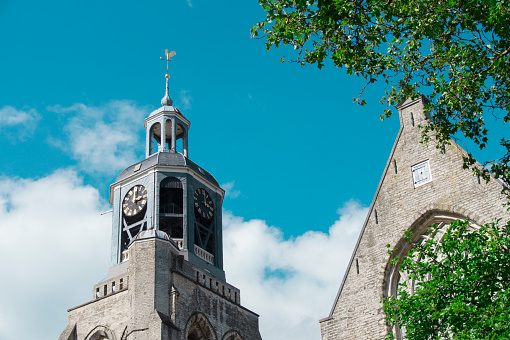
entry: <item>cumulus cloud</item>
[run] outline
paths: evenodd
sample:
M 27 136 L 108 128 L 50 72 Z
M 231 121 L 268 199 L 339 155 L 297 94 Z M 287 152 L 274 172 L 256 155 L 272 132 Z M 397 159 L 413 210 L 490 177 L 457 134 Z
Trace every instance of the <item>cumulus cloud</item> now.
M 189 90 L 181 90 L 179 93 L 180 100 L 182 105 L 183 109 L 190 109 L 191 107 L 191 103 L 192 97 L 188 94 L 189 92 Z
M 290 339 L 303 340 L 320 339 L 320 329 L 318 320 L 328 315 L 368 210 L 356 201 L 352 200 L 343 205 L 338 211 L 339 217 L 326 233 L 311 231 L 291 239 L 284 239 L 281 229 L 267 225 L 263 220 L 245 220 L 227 211 L 223 214 L 224 234 L 224 262 L 228 281 L 241 289 L 242 304 L 260 315 L 260 329 L 264 340 L 281 339 Z
M 240 191 L 239 190 L 235 190 L 234 187 L 235 181 L 231 181 L 223 184 L 221 184 L 221 188 L 225 190 L 225 196 L 228 197 L 232 198 L 236 198 L 240 195 Z
M 190 0 L 186 0 L 189 7 L 191 8 L 192 6 L 192 1 Z
M 69 121 L 65 127 L 68 140 L 63 143 L 51 142 L 52 145 L 62 145 L 74 158 L 78 160 L 83 171 L 113 174 L 136 162 L 144 151 L 145 143 L 142 139 L 140 131 L 143 127 L 140 122 L 148 115 L 149 110 L 136 106 L 133 102 L 125 100 L 115 100 L 102 106 L 94 107 L 83 104 L 76 104 L 69 107 L 54 106 L 49 108 L 50 111 L 70 115 Z
M 36 110 L 31 108 L 27 109 L 19 110 L 11 106 L 5 106 L 0 109 L 0 129 L 6 131 L 10 137 L 15 136 L 20 139 L 22 139 L 32 134 L 36 126 L 37 121 L 40 119 L 40 114 Z M 16 128 L 13 130 L 11 129 Z
M 3 271 L 0 286 L 3 296 L 0 306 L 0 339 L 10 340 L 29 339 L 56 339 L 67 323 L 67 309 L 90 300 L 92 286 L 106 277 L 110 257 L 111 215 L 99 215 L 110 207 L 100 196 L 95 188 L 84 185 L 77 173 L 70 170 L 60 170 L 47 177 L 36 179 L 0 177 L 0 267 Z M 312 231 L 287 240 L 279 228 L 267 225 L 264 220 L 247 220 L 224 211 L 224 261 L 228 281 L 241 289 L 242 304 L 260 315 L 260 328 L 264 340 L 288 339 L 305 340 L 320 339 L 319 319 L 328 315 L 367 210 L 355 201 L 349 201 L 338 210 L 339 216 L 327 233 Z M 27 320 L 31 321 L 31 327 L 25 327 Z M 23 328 L 23 336 L 18 332 Z
M 2 299 L 0 306 L 0 339 L 10 340 L 27 339 L 56 339 L 67 324 L 67 309 L 92 299 L 91 286 L 106 276 L 109 258 L 109 248 L 111 233 L 111 215 L 100 216 L 101 212 L 108 208 L 107 204 L 101 200 L 97 190 L 89 186 L 85 186 L 74 171 L 61 170 L 47 177 L 38 179 L 0 178 L 0 266 L 2 273 L 0 284 Z

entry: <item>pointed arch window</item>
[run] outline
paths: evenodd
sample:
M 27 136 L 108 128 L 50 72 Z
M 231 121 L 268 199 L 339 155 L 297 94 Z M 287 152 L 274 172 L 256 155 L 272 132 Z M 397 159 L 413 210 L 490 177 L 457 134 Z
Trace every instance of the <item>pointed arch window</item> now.
M 185 340 L 217 340 L 215 332 L 211 324 L 207 318 L 201 313 L 196 313 L 189 319 L 185 331 Z
M 104 326 L 96 326 L 90 333 L 86 335 L 85 340 L 102 340 L 115 339 L 115 338 L 112 331 L 108 328 Z
M 240 332 L 238 332 L 234 330 L 230 330 L 224 335 L 222 340 L 243 340 L 243 339 L 239 333 Z
M 414 245 L 433 239 L 437 241 L 441 241 L 450 223 L 458 219 L 464 219 L 467 217 L 451 213 L 438 213 L 429 215 L 432 216 L 422 221 L 413 223 L 411 230 L 413 234 L 410 242 L 403 238 L 398 243 L 392 255 L 391 259 L 397 257 L 401 260 L 396 264 L 389 262 L 386 268 L 386 284 L 384 292 L 384 297 L 393 296 L 397 296 L 399 287 L 404 287 L 408 294 L 413 294 L 416 286 L 418 282 L 411 278 L 408 273 L 400 268 L 403 258 L 410 252 Z M 396 326 L 393 330 L 395 339 L 400 340 L 405 339 L 406 331 L 403 327 Z M 431 232 L 432 225 L 438 225 L 436 232 Z M 418 261 L 426 261 L 426 259 L 419 258 Z M 476 228 L 476 224 L 471 225 Z

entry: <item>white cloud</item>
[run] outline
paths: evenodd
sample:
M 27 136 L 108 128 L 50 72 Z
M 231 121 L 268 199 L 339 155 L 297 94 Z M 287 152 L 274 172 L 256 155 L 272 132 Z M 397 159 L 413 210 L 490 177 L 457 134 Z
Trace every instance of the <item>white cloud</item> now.
M 68 140 L 64 142 L 64 149 L 71 153 L 73 157 L 79 161 L 82 169 L 87 172 L 115 173 L 136 162 L 145 147 L 145 141 L 141 139 L 142 121 L 150 112 L 146 109 L 138 107 L 131 101 L 120 101 L 116 100 L 99 107 L 93 107 L 82 104 L 76 104 L 65 108 L 58 106 L 50 107 L 49 110 L 60 113 L 67 114 L 71 116 L 65 128 Z M 53 140 L 51 145 L 60 145 Z
M 339 218 L 330 228 L 328 233 L 309 231 L 295 238 L 285 240 L 280 229 L 269 226 L 263 220 L 253 220 L 245 221 L 229 212 L 224 212 L 224 262 L 228 281 L 241 289 L 242 304 L 260 315 L 260 325 L 263 340 L 284 339 L 305 340 L 320 339 L 320 329 L 318 320 L 328 315 L 368 210 L 352 199 L 338 210 Z
M 228 197 L 232 198 L 236 198 L 240 195 L 240 191 L 239 190 L 235 190 L 234 187 L 235 181 L 231 181 L 223 184 L 221 184 L 221 188 L 225 190 L 225 196 Z
M 75 172 L 62 169 L 47 177 L 38 179 L 0 178 L 0 267 L 3 271 L 0 286 L 3 296 L 0 306 L 0 339 L 10 340 L 29 339 L 56 339 L 67 323 L 66 309 L 91 300 L 91 286 L 106 277 L 109 264 L 111 229 L 111 216 L 99 214 L 109 208 L 95 188 L 85 186 Z M 260 328 L 264 340 L 283 339 L 307 340 L 320 339 L 319 319 L 328 315 L 367 210 L 355 201 L 350 201 L 338 210 L 339 217 L 326 233 L 311 231 L 292 239 L 285 239 L 279 228 L 269 226 L 262 220 L 246 220 L 224 211 L 224 260 L 228 281 L 241 289 L 242 304 L 260 315 Z M 26 320 L 30 320 L 32 326 L 26 327 Z M 20 337 L 19 329 L 25 330 Z
M 191 103 L 192 97 L 188 94 L 189 92 L 189 90 L 181 90 L 179 93 L 180 100 L 182 105 L 183 109 L 190 109 L 191 107 Z
M 190 0 L 186 0 L 189 7 L 191 8 L 192 6 L 192 1 Z
M 32 134 L 36 126 L 37 122 L 40 118 L 40 114 L 34 109 L 30 109 L 18 110 L 11 106 L 5 106 L 0 109 L 0 129 L 7 130 L 7 128 L 11 128 L 16 127 L 15 131 L 9 131 L 9 136 L 15 136 L 21 139 L 27 136 Z
M 0 339 L 10 340 L 27 339 L 56 339 L 67 324 L 67 309 L 91 299 L 91 286 L 105 277 L 109 263 L 109 250 L 111 234 L 111 215 L 100 216 L 101 212 L 108 208 L 106 204 L 101 202 L 98 191 L 90 186 L 84 186 L 75 172 L 62 169 L 47 177 L 39 179 L 0 178 L 0 266 L 2 273 L 0 284 L 2 299 L 0 306 Z

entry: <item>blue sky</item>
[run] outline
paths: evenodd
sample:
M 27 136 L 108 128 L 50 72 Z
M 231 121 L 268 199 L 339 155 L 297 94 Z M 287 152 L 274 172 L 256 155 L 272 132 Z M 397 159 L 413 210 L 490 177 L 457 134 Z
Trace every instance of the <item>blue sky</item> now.
M 378 102 L 384 91 L 377 83 L 365 92 L 369 105 L 360 107 L 352 103 L 363 83 L 328 64 L 324 70 L 279 62 L 282 55 L 292 56 L 292 49 L 266 50 L 262 40 L 250 39 L 250 28 L 265 15 L 256 1 L 217 1 L 193 0 L 138 2 L 132 1 L 0 1 L 0 183 L 0 232 L 12 235 L 0 248 L 1 262 L 11 279 L 0 288 L 13 291 L 11 305 L 15 310 L 3 321 L 9 304 L 0 305 L 0 339 L 21 339 L 8 325 L 22 322 L 22 308 L 31 308 L 34 316 L 49 308 L 52 318 L 40 319 L 36 335 L 40 339 L 54 339 L 66 325 L 65 309 L 87 301 L 92 286 L 107 274 L 110 221 L 99 213 L 108 209 L 108 188 L 123 168 L 144 158 L 144 118 L 159 105 L 164 92 L 165 63 L 159 59 L 166 48 L 177 52 L 170 65 L 170 97 L 191 123 L 189 146 L 191 159 L 212 173 L 227 191 L 225 202 L 225 263 L 228 281 L 241 288 L 244 304 L 261 315 L 262 338 L 320 339 L 317 319 L 327 316 L 366 211 L 373 196 L 400 125 L 396 115 L 381 123 L 382 108 Z M 23 274 L 34 269 L 34 254 L 47 253 L 35 266 L 48 269 L 37 274 L 41 281 L 40 290 L 21 291 Z M 57 302 L 50 293 L 56 286 L 64 287 Z M 303 296 L 315 300 L 313 311 L 302 303 Z M 248 240 L 252 242 L 242 256 L 235 251 Z M 288 322 L 289 330 L 282 330 L 276 322 Z M 483 156 L 492 158 L 496 148 Z M 22 304 L 15 293 L 24 295 Z M 74 280 L 68 274 L 72 267 Z
M 2 31 L 10 33 L 0 37 L 4 52 L 0 57 L 2 66 L 1 105 L 9 105 L 17 109 L 32 108 L 41 114 L 33 135 L 21 143 L 6 134 L 1 137 L 2 144 L 10 146 L 1 155 L 3 174 L 35 177 L 48 174 L 57 167 L 75 165 L 71 156 L 48 142 L 48 138 L 66 141 L 63 129 L 68 116 L 47 110 L 54 105 L 68 107 L 79 102 L 91 107 L 102 106 L 113 100 L 129 100 L 149 112 L 157 107 L 163 94 L 165 65 L 159 58 L 166 48 L 178 52 L 170 66 L 170 91 L 175 103 L 192 123 L 190 134 L 190 158 L 212 172 L 220 183 L 235 181 L 235 188 L 241 193 L 236 199 L 225 201 L 225 207 L 247 218 L 262 218 L 283 228 L 286 236 L 298 235 L 309 229 L 326 230 L 335 218 L 338 205 L 353 197 L 369 204 L 398 128 L 397 117 L 381 124 L 378 116 L 382 110 L 378 102 L 380 92 L 375 89 L 371 107 L 361 108 L 352 103 L 361 82 L 332 67 L 322 73 L 317 68 L 278 63 L 283 51 L 266 52 L 263 41 L 250 39 L 250 27 L 265 16 L 256 1 L 223 2 L 191 1 L 148 2 L 142 6 L 137 2 L 3 2 L 0 14 Z M 85 181 L 99 187 L 103 195 L 117 173 L 113 171 L 107 176 L 88 173 Z M 143 144 L 131 146 L 139 158 L 143 157 Z M 135 130 L 140 136 L 144 133 L 141 119 Z

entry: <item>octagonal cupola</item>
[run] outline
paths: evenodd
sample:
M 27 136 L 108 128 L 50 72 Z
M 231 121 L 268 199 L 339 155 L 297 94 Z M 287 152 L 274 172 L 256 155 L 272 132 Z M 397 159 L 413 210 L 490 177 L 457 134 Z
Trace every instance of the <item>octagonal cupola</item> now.
M 166 87 L 165 94 L 161 101 L 161 107 L 154 111 L 145 119 L 146 139 L 146 158 L 156 153 L 165 151 L 170 152 L 177 152 L 181 153 L 188 158 L 188 132 L 190 127 L 190 123 L 178 109 L 172 106 L 173 102 L 169 95 L 169 82 L 168 65 L 167 72 L 165 76 L 166 80 Z M 166 50 L 167 62 L 176 52 L 168 53 Z

